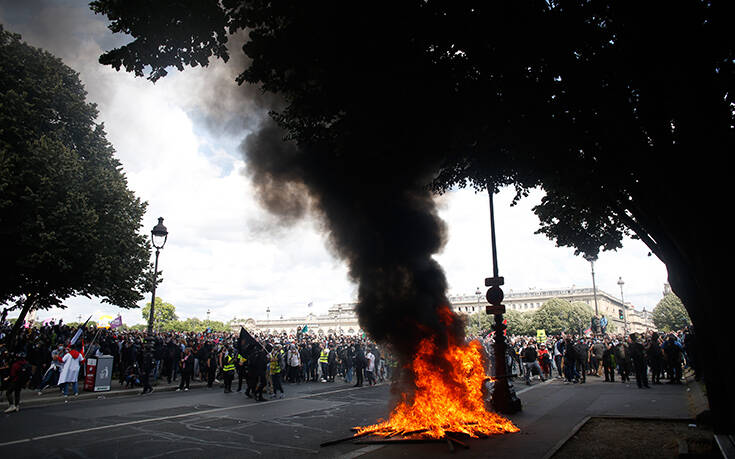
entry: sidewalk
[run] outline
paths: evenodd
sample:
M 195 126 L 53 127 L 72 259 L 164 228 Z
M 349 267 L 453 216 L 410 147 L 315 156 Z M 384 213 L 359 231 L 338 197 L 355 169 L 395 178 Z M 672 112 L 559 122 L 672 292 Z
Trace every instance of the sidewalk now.
M 509 457 L 550 458 L 591 418 L 603 417 L 621 419 L 629 418 L 678 420 L 686 425 L 706 406 L 706 401 L 701 392 L 701 385 L 688 378 L 684 385 L 656 385 L 651 389 L 638 389 L 635 381 L 628 383 L 605 383 L 601 378 L 588 376 L 586 384 L 565 385 L 560 379 L 554 379 L 528 387 L 522 384 L 516 386 L 524 410 L 508 417 L 521 429 L 519 433 L 492 437 L 487 439 L 470 439 L 465 441 L 471 448 L 462 451 L 465 457 Z M 370 447 L 360 451 L 360 457 L 384 459 L 403 456 L 407 454 L 430 457 L 452 457 L 452 453 L 446 448 L 438 448 L 434 445 L 391 446 Z M 622 441 L 621 447 L 626 450 L 635 447 Z
M 24 406 L 41 406 L 59 404 L 65 402 L 65 398 L 62 396 L 58 386 L 53 386 L 43 390 L 43 395 L 39 396 L 37 390 L 23 389 L 21 393 L 21 408 Z M 95 392 L 83 391 L 83 380 L 80 380 L 78 386 L 80 390 L 78 397 L 70 396 L 66 400 L 78 400 L 101 399 L 125 396 L 135 396 L 142 393 L 142 387 L 126 389 L 116 381 L 112 381 L 110 391 Z M 157 383 L 153 386 L 155 392 L 175 391 L 179 386 L 179 381 L 173 382 L 169 384 L 164 380 L 159 379 Z M 206 387 L 206 382 L 197 380 L 190 383 L 190 389 Z M 2 404 L 3 409 L 8 405 L 3 393 Z M 220 385 L 216 383 L 217 387 Z

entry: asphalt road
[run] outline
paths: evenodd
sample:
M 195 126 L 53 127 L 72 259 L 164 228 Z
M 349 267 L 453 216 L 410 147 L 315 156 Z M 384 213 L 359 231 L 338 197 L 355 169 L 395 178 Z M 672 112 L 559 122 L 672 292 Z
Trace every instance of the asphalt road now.
M 239 393 L 224 394 L 221 389 L 193 389 L 188 392 L 158 392 L 145 396 L 129 396 L 99 400 L 73 400 L 66 404 L 25 407 L 18 413 L 0 415 L 0 458 L 44 457 L 55 458 L 152 458 L 169 456 L 180 458 L 220 458 L 249 456 L 274 457 L 355 457 L 442 456 L 451 453 L 445 444 L 391 445 L 359 445 L 348 442 L 322 448 L 318 445 L 325 441 L 350 436 L 350 427 L 373 423 L 379 418 L 388 416 L 390 393 L 388 385 L 357 388 L 337 383 L 312 383 L 301 385 L 285 385 L 286 398 L 257 403 Z M 565 385 L 557 380 L 528 387 L 524 385 L 518 387 L 525 410 L 511 417 L 521 429 L 520 433 L 469 442 L 470 449 L 455 451 L 463 457 L 478 456 L 542 458 L 567 436 L 573 427 L 588 415 L 622 415 L 685 418 L 692 416 L 685 386 L 657 386 L 649 390 L 639 390 L 634 385 L 601 383 L 598 378 L 589 378 L 586 385 Z

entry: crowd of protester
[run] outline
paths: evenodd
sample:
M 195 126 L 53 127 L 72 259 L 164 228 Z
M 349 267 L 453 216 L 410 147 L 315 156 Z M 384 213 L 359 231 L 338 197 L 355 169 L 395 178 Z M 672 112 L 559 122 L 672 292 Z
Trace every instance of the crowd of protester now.
M 12 349 L 4 342 L 10 331 L 10 323 L 0 324 L 0 375 L 9 406 L 6 412 L 19 411 L 22 388 L 35 390 L 39 396 L 53 391 L 65 397 L 77 396 L 79 392 L 78 381 L 83 378 L 85 367 L 83 363 L 85 356 L 111 355 L 113 362 L 113 376 L 121 388 L 141 388 L 141 394 L 151 393 L 158 383 L 174 384 L 178 381 L 177 391 L 188 391 L 192 381 L 200 381 L 210 388 L 222 387 L 226 393 L 235 391 L 240 392 L 257 401 L 284 396 L 283 384 L 330 383 L 341 381 L 360 387 L 364 384 L 373 385 L 390 377 L 396 363 L 390 353 L 367 338 L 362 336 L 302 334 L 257 334 L 253 336 L 257 344 L 241 345 L 239 334 L 227 332 L 156 332 L 148 344 L 145 332 L 128 330 L 98 329 L 85 330 L 79 339 L 69 345 L 78 327 L 52 322 L 43 325 L 24 328 Z
M 8 323 L 0 325 L 0 375 L 9 406 L 6 412 L 19 411 L 22 388 L 33 389 L 39 396 L 54 391 L 65 397 L 79 395 L 78 381 L 84 376 L 84 356 L 112 356 L 113 376 L 121 388 L 142 388 L 142 394 L 151 393 L 158 383 L 178 384 L 178 391 L 188 391 L 192 381 L 200 381 L 208 387 L 223 387 L 225 392 L 240 392 L 257 401 L 285 396 L 284 384 L 345 382 L 358 387 L 364 384 L 373 385 L 396 374 L 397 362 L 386 348 L 377 345 L 364 336 L 297 334 L 254 334 L 254 343 L 244 347 L 238 334 L 227 332 L 156 332 L 148 344 L 145 332 L 128 330 L 87 329 L 75 343 L 69 344 L 78 327 L 52 322 L 24 329 L 11 350 L 5 342 L 11 327 Z M 697 377 L 699 372 L 695 356 L 695 337 L 692 328 L 670 333 L 647 332 L 643 334 L 582 333 L 553 335 L 541 341 L 529 336 L 507 336 L 507 373 L 514 377 L 523 378 L 528 385 L 535 376 L 543 381 L 555 375 L 566 384 L 585 384 L 587 376 L 604 377 L 604 381 L 629 383 L 633 375 L 639 388 L 647 388 L 666 380 L 671 384 L 682 383 L 682 367 L 691 367 Z M 493 334 L 479 339 L 486 348 L 490 375 L 494 374 Z
M 650 388 L 650 384 L 681 384 L 683 368 L 691 368 L 698 380 L 700 371 L 695 357 L 696 344 L 694 330 L 690 327 L 676 332 L 662 333 L 650 330 L 645 333 L 618 334 L 602 333 L 559 334 L 540 341 L 531 336 L 509 336 L 505 338 L 509 348 L 506 363 L 510 376 L 523 378 L 529 386 L 533 377 L 537 375 L 542 382 L 555 376 L 566 384 L 584 384 L 588 376 L 604 378 L 604 382 L 616 382 L 630 383 L 633 375 L 639 388 Z M 494 367 L 493 338 L 489 337 L 481 340 L 485 346 L 491 361 L 490 367 Z

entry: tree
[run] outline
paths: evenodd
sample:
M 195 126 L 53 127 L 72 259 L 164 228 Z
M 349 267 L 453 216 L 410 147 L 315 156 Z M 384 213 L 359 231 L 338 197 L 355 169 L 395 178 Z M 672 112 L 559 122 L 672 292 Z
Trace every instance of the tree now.
M 188 318 L 182 321 L 180 320 L 175 320 L 167 323 L 160 329 L 167 331 L 173 331 L 202 333 L 207 331 L 220 332 L 230 331 L 230 327 L 219 321 L 203 320 L 196 318 Z
M 532 321 L 534 329 L 545 329 L 547 334 L 558 334 L 562 332 L 581 334 L 590 325 L 590 321 L 593 315 L 591 310 L 586 304 L 577 302 L 571 303 L 566 300 L 558 298 L 553 298 L 543 303 L 540 308 L 533 313 Z
M 0 26 L 0 243 L 3 247 L 4 274 L 0 277 L 0 304 L 13 303 L 20 313 L 11 333 L 11 342 L 29 310 L 64 306 L 62 302 L 72 295 L 98 296 L 105 302 L 125 308 L 134 308 L 145 290 L 149 253 L 145 237 L 138 233 L 146 206 L 128 188 L 125 176 L 101 125 L 94 122 L 98 112 L 95 106 L 85 101 L 86 94 L 77 73 L 50 54 L 25 44 L 18 35 L 7 32 Z
M 660 330 L 666 332 L 680 330 L 688 326 L 691 322 L 686 310 L 680 299 L 674 293 L 667 293 L 654 308 L 652 312 L 652 319 L 655 326 Z
M 168 330 L 168 326 L 173 322 L 178 321 L 178 318 L 175 312 L 175 306 L 170 303 L 164 303 L 160 297 L 155 297 L 155 303 L 153 325 L 153 330 Z M 150 312 L 151 303 L 148 301 L 141 311 L 143 319 L 148 323 Z
M 671 2 L 558 1 L 452 2 L 393 2 L 388 9 L 378 2 L 362 9 L 359 16 L 340 16 L 340 9 L 330 2 L 316 4 L 292 1 L 266 2 L 228 0 L 220 2 L 162 1 L 140 9 L 114 0 L 92 1 L 92 9 L 109 17 L 113 31 L 130 33 L 134 40 L 102 56 L 101 62 L 158 80 L 169 66 L 205 65 L 210 56 L 227 58 L 226 34 L 247 29 L 249 38 L 243 49 L 250 59 L 239 79 L 279 94 L 286 105 L 274 114 L 276 121 L 304 151 L 283 156 L 294 168 L 275 161 L 289 183 L 303 183 L 298 173 L 306 162 L 340 174 L 344 164 L 363 156 L 391 173 L 419 167 L 437 192 L 468 185 L 493 191 L 502 185 L 515 185 L 520 199 L 533 187 L 542 187 L 547 194 L 534 210 L 541 222 L 540 233 L 587 256 L 618 248 L 626 233 L 640 239 L 666 264 L 672 289 L 681 298 L 698 330 L 702 349 L 713 349 L 729 335 L 729 323 L 720 319 L 717 291 L 725 283 L 724 272 L 717 269 L 726 227 L 707 204 L 730 193 L 726 159 L 733 150 L 733 116 L 735 65 L 731 27 L 735 5 L 727 0 Z M 702 353 L 704 376 L 717 432 L 733 432 L 735 425 L 728 408 L 735 405 L 735 395 L 726 382 L 735 379 L 733 366 L 722 368 L 714 353 Z M 376 138 L 396 148 L 377 148 L 359 149 L 360 142 Z
M 504 316 L 507 321 L 507 333 L 511 335 L 536 335 L 536 329 L 534 326 L 532 314 L 527 313 L 515 310 L 508 310 Z
M 492 315 L 485 314 L 484 312 L 480 312 L 465 316 L 465 323 L 467 334 L 471 336 L 484 336 L 491 332 L 493 329 L 494 320 Z

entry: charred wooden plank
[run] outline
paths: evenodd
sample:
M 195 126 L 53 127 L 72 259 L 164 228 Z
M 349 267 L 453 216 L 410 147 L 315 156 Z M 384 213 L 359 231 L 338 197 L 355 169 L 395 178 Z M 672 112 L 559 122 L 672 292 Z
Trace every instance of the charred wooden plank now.
M 469 445 L 467 443 L 463 442 L 452 436 L 447 436 L 448 441 L 455 443 L 465 449 L 469 449 Z
M 347 441 L 365 436 L 370 434 L 370 432 L 364 432 L 362 433 L 353 435 L 349 437 L 342 438 L 321 443 L 320 446 L 321 447 L 329 446 Z

